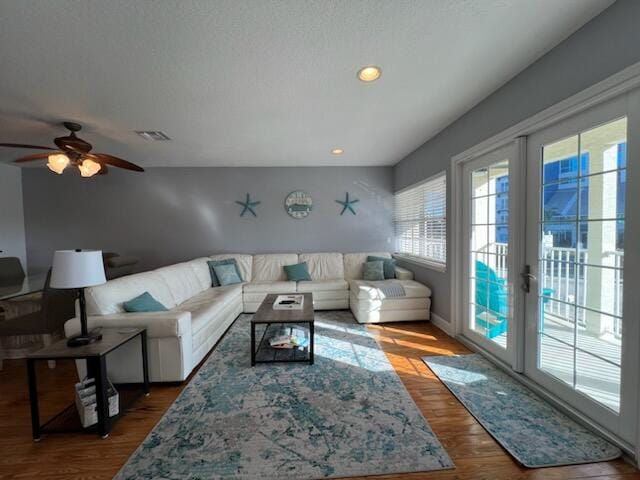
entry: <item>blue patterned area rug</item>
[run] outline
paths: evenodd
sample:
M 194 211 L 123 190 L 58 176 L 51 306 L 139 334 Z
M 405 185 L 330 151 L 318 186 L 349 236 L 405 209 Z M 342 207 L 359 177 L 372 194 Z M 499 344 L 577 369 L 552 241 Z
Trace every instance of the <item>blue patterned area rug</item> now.
M 583 427 L 549 404 L 530 390 L 478 354 L 454 356 L 424 356 L 423 360 L 457 398 L 496 440 L 522 465 L 532 468 L 569 465 L 613 460 L 621 455 L 621 450 Z
M 356 324 L 350 311 L 316 312 L 315 364 L 260 364 L 250 367 L 250 315 L 241 315 L 164 416 L 119 472 L 116 479 L 310 479 L 425 471 L 453 468 L 453 463 L 404 387 L 385 355 L 363 326 Z

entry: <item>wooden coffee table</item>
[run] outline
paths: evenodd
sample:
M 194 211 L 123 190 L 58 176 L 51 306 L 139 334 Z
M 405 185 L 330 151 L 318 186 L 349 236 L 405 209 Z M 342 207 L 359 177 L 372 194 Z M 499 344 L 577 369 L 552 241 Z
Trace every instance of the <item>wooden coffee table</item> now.
M 268 294 L 251 320 L 251 365 L 253 366 L 257 363 L 296 362 L 314 363 L 314 319 L 313 298 L 311 293 L 304 293 L 304 299 L 303 308 L 299 310 L 273 310 L 273 305 L 278 295 L 289 295 L 288 294 Z M 309 330 L 309 345 L 303 349 L 280 349 L 272 348 L 269 343 L 270 334 L 283 325 L 293 326 L 297 324 L 307 325 Z M 264 331 L 256 347 L 256 325 L 265 325 Z

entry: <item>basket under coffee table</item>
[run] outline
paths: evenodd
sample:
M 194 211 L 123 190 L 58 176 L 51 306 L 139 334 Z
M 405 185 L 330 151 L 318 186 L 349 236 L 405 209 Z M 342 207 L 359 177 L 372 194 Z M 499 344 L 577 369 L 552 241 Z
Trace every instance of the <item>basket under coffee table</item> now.
M 251 365 L 258 363 L 301 362 L 314 364 L 314 318 L 313 299 L 311 293 L 304 293 L 303 309 L 297 310 L 273 310 L 273 305 L 279 294 L 268 294 L 251 320 Z M 309 345 L 303 349 L 294 348 L 290 349 L 278 349 L 271 347 L 269 343 L 270 335 L 274 330 L 283 326 L 306 325 L 309 330 Z M 259 342 L 256 347 L 256 325 L 266 325 Z

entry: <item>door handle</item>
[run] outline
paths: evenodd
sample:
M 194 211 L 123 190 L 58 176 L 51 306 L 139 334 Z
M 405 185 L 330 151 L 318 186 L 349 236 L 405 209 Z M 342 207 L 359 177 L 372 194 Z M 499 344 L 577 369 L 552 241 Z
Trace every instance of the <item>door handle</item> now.
M 530 265 L 526 265 L 520 275 L 523 280 L 521 286 L 522 290 L 526 293 L 530 293 L 530 285 L 531 281 L 535 281 L 537 280 L 536 276 L 530 273 L 531 270 Z

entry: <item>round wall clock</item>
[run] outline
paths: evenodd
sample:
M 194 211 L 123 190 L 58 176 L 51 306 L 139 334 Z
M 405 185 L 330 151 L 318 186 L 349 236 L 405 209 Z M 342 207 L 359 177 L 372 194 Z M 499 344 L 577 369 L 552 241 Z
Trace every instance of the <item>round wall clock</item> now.
M 285 209 L 290 216 L 294 218 L 299 219 L 307 217 L 311 211 L 313 202 L 311 196 L 307 193 L 303 191 L 292 191 L 285 199 Z

